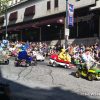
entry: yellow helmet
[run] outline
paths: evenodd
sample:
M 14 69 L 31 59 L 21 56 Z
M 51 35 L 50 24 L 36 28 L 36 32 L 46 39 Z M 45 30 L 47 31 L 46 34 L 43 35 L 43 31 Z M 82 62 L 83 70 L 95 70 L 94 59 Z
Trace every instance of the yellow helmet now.
M 65 52 L 67 50 L 65 49 L 61 49 L 61 52 Z

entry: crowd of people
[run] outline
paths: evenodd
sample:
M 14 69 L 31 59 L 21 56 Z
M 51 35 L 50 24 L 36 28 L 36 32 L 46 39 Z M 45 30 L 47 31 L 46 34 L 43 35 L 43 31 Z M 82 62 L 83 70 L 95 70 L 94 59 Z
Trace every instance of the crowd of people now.
M 59 45 L 53 45 L 55 46 L 47 45 L 47 43 L 41 43 L 27 42 L 23 42 L 15 41 L 17 42 L 5 41 L 1 41 L 0 44 L 0 51 L 2 54 L 7 56 L 8 58 L 9 54 L 11 56 L 17 56 L 18 54 L 21 50 L 26 50 L 28 54 L 29 55 L 33 54 L 33 56 L 35 52 L 34 51 L 38 52 L 45 57 L 47 57 L 53 54 L 54 53 L 58 54 L 59 55 L 59 59 L 68 60 L 72 63 L 79 60 L 81 57 L 81 61 L 82 59 L 88 66 L 90 65 L 90 61 L 95 62 L 100 61 L 100 45 L 97 43 L 96 43 L 92 45 L 88 46 L 81 44 L 82 45 L 71 44 L 67 46 L 68 47 L 64 49 L 66 50 L 64 50 L 63 46 Z M 65 55 L 65 51 L 67 52 Z M 64 56 L 67 55 L 66 57 Z M 64 51 L 61 51 L 62 50 Z
M 98 43 L 95 44 L 90 46 L 86 46 L 82 44 L 80 45 L 69 45 L 67 49 L 66 48 L 67 52 L 67 54 L 63 48 L 60 54 L 59 53 L 59 58 L 70 62 L 74 64 L 79 64 L 81 61 L 81 63 L 85 63 L 85 65 L 87 68 L 88 69 L 89 69 L 95 64 L 93 63 L 100 64 L 99 61 L 100 63 L 100 48 Z

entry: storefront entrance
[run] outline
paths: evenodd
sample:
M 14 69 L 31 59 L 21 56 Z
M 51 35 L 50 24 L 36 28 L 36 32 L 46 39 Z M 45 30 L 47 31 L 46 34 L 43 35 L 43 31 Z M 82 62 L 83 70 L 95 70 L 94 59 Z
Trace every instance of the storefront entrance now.
M 8 39 L 14 41 L 18 40 L 19 41 L 30 41 L 37 42 L 44 41 L 59 40 L 64 39 L 64 17 L 55 17 L 51 18 L 48 18 L 36 21 L 24 23 L 17 25 L 13 26 L 15 27 L 8 28 Z
M 70 30 L 70 38 L 83 38 L 94 37 L 98 37 L 99 35 L 99 15 L 97 11 L 89 11 L 89 8 L 82 8 L 84 9 L 79 9 L 75 10 L 75 16 L 74 23 L 74 27 L 71 27 Z

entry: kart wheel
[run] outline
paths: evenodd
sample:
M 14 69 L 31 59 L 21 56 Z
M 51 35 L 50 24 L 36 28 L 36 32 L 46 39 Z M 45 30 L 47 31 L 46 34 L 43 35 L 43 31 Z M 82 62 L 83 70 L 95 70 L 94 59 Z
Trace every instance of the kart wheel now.
M 18 63 L 14 63 L 15 67 L 18 67 L 20 65 Z
M 15 59 L 15 61 L 18 61 L 19 60 L 16 56 Z
M 8 59 L 5 63 L 8 65 L 9 64 L 9 60 Z
M 56 67 L 57 66 L 56 62 L 53 62 L 52 67 Z
M 26 63 L 26 67 L 29 67 L 31 65 L 28 63 Z
M 37 65 L 37 61 L 35 61 L 34 64 L 35 67 Z
M 31 66 L 36 66 L 37 65 L 37 61 L 32 61 L 31 64 Z
M 75 74 L 76 77 L 79 78 L 80 78 L 80 72 L 77 71 Z
M 68 68 L 67 64 L 66 66 L 65 64 L 64 68 Z
M 92 74 L 88 74 L 88 77 L 87 77 L 89 81 L 92 81 L 93 79 L 93 75 Z

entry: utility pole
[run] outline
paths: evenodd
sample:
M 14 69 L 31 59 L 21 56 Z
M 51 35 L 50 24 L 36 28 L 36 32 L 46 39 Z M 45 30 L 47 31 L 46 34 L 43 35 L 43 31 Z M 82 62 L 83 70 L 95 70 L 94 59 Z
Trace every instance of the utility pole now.
M 41 27 L 39 28 L 40 30 L 40 39 L 39 37 L 40 45 L 41 45 L 42 38 L 41 35 Z
M 68 46 L 69 32 L 69 25 L 71 28 L 74 24 L 74 6 L 71 4 L 69 4 L 68 0 L 66 0 L 66 12 L 65 25 L 65 48 L 69 47 Z
M 66 11 L 65 24 L 64 28 L 65 30 L 65 50 L 67 48 L 68 44 L 69 33 L 68 20 L 68 0 L 66 0 Z
M 77 37 L 78 39 L 78 34 L 79 32 L 78 27 L 79 29 L 78 21 L 78 17 L 76 17 L 76 21 L 77 27 Z
M 7 29 L 7 7 L 5 7 L 5 13 L 6 25 L 6 31 L 5 38 L 6 40 L 8 36 Z

